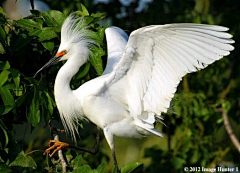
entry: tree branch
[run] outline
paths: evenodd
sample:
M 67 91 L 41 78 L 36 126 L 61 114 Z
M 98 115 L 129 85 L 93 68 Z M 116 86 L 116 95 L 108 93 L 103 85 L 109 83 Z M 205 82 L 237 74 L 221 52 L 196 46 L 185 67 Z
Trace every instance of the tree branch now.
M 63 173 L 64 173 L 68 170 L 66 170 L 67 164 L 65 160 L 65 158 L 63 154 L 62 150 L 59 150 L 58 152 L 58 156 L 61 162 L 62 170 Z M 59 136 L 56 134 L 55 133 L 54 140 L 60 141 L 59 140 Z
M 61 163 L 62 168 L 62 172 L 65 173 L 67 172 L 66 167 L 67 167 L 67 163 L 65 159 L 64 155 L 61 149 L 58 151 L 58 156 Z M 51 135 L 55 138 L 53 139 L 59 141 L 59 137 L 58 133 L 59 131 L 58 129 L 53 127 L 51 121 L 51 119 L 49 123 L 48 126 L 49 124 Z
M 240 144 L 237 138 L 233 132 L 233 131 L 229 122 L 227 113 L 225 113 L 225 111 L 221 108 L 220 110 L 222 113 L 223 120 L 225 128 L 234 146 L 235 146 L 239 153 L 240 153 Z

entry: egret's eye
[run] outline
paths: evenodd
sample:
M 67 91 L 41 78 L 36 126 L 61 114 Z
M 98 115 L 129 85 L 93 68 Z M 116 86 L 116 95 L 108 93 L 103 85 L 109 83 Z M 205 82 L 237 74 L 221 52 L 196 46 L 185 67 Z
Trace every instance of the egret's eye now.
M 59 52 L 54 56 L 59 58 L 63 56 L 67 53 L 67 52 L 68 51 L 64 50 Z

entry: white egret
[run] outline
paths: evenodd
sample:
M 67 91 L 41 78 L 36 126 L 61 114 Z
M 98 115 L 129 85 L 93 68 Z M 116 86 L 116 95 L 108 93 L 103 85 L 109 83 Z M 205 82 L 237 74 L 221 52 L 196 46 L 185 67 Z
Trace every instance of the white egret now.
M 106 139 L 112 151 L 114 162 L 117 165 L 114 148 L 114 136 L 129 138 L 140 138 L 144 136 L 154 135 L 163 137 L 163 134 L 155 129 L 154 125 L 157 120 L 162 121 L 161 113 L 166 113 L 179 83 L 185 74 L 197 71 L 206 67 L 210 64 L 228 55 L 235 48 L 230 44 L 234 43 L 226 27 L 209 25 L 184 23 L 179 24 L 154 25 L 141 28 L 132 32 L 127 43 L 127 37 L 121 29 L 114 27 L 106 28 L 106 37 L 107 39 L 109 60 L 105 71 L 103 75 L 85 83 L 75 90 L 71 90 L 70 86 L 70 82 L 72 78 L 78 71 L 81 66 L 88 61 L 89 55 L 91 54 L 90 47 L 95 46 L 94 41 L 90 39 L 88 28 L 83 26 L 82 20 L 71 14 L 65 21 L 61 30 L 61 44 L 54 58 L 41 68 L 38 72 L 56 62 L 62 60 L 67 60 L 58 73 L 55 82 L 54 91 L 56 103 L 64 126 L 75 138 L 75 133 L 76 127 L 75 120 L 85 117 L 102 129 Z

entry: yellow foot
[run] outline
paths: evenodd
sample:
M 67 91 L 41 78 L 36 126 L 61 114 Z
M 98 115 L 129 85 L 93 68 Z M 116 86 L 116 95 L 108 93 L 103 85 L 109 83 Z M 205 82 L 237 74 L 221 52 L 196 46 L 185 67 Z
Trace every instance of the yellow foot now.
M 48 152 L 49 154 L 52 149 L 53 151 L 51 155 L 50 153 L 50 157 L 51 157 L 58 151 L 64 148 L 69 147 L 69 144 L 64 142 L 61 142 L 57 140 L 50 140 L 48 146 L 49 146 L 48 150 L 47 148 L 43 154 L 44 155 L 48 154 Z M 55 144 L 51 146 L 52 143 L 53 143 Z

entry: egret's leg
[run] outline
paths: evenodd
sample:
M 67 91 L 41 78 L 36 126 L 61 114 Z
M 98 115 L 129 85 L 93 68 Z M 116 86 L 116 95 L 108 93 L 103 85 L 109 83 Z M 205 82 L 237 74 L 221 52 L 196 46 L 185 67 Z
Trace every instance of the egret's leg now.
M 71 148 L 82 151 L 87 152 L 91 154 L 97 154 L 99 150 L 99 145 L 100 137 L 99 128 L 97 132 L 96 141 L 95 148 L 93 149 L 88 149 L 76 146 L 70 145 L 69 144 L 69 148 Z
M 109 145 L 112 152 L 112 154 L 114 161 L 114 165 L 117 166 L 117 172 L 120 173 L 120 171 L 119 171 L 116 157 L 115 152 L 114 139 L 114 135 L 109 131 L 108 127 L 106 127 L 103 129 L 105 137 Z

